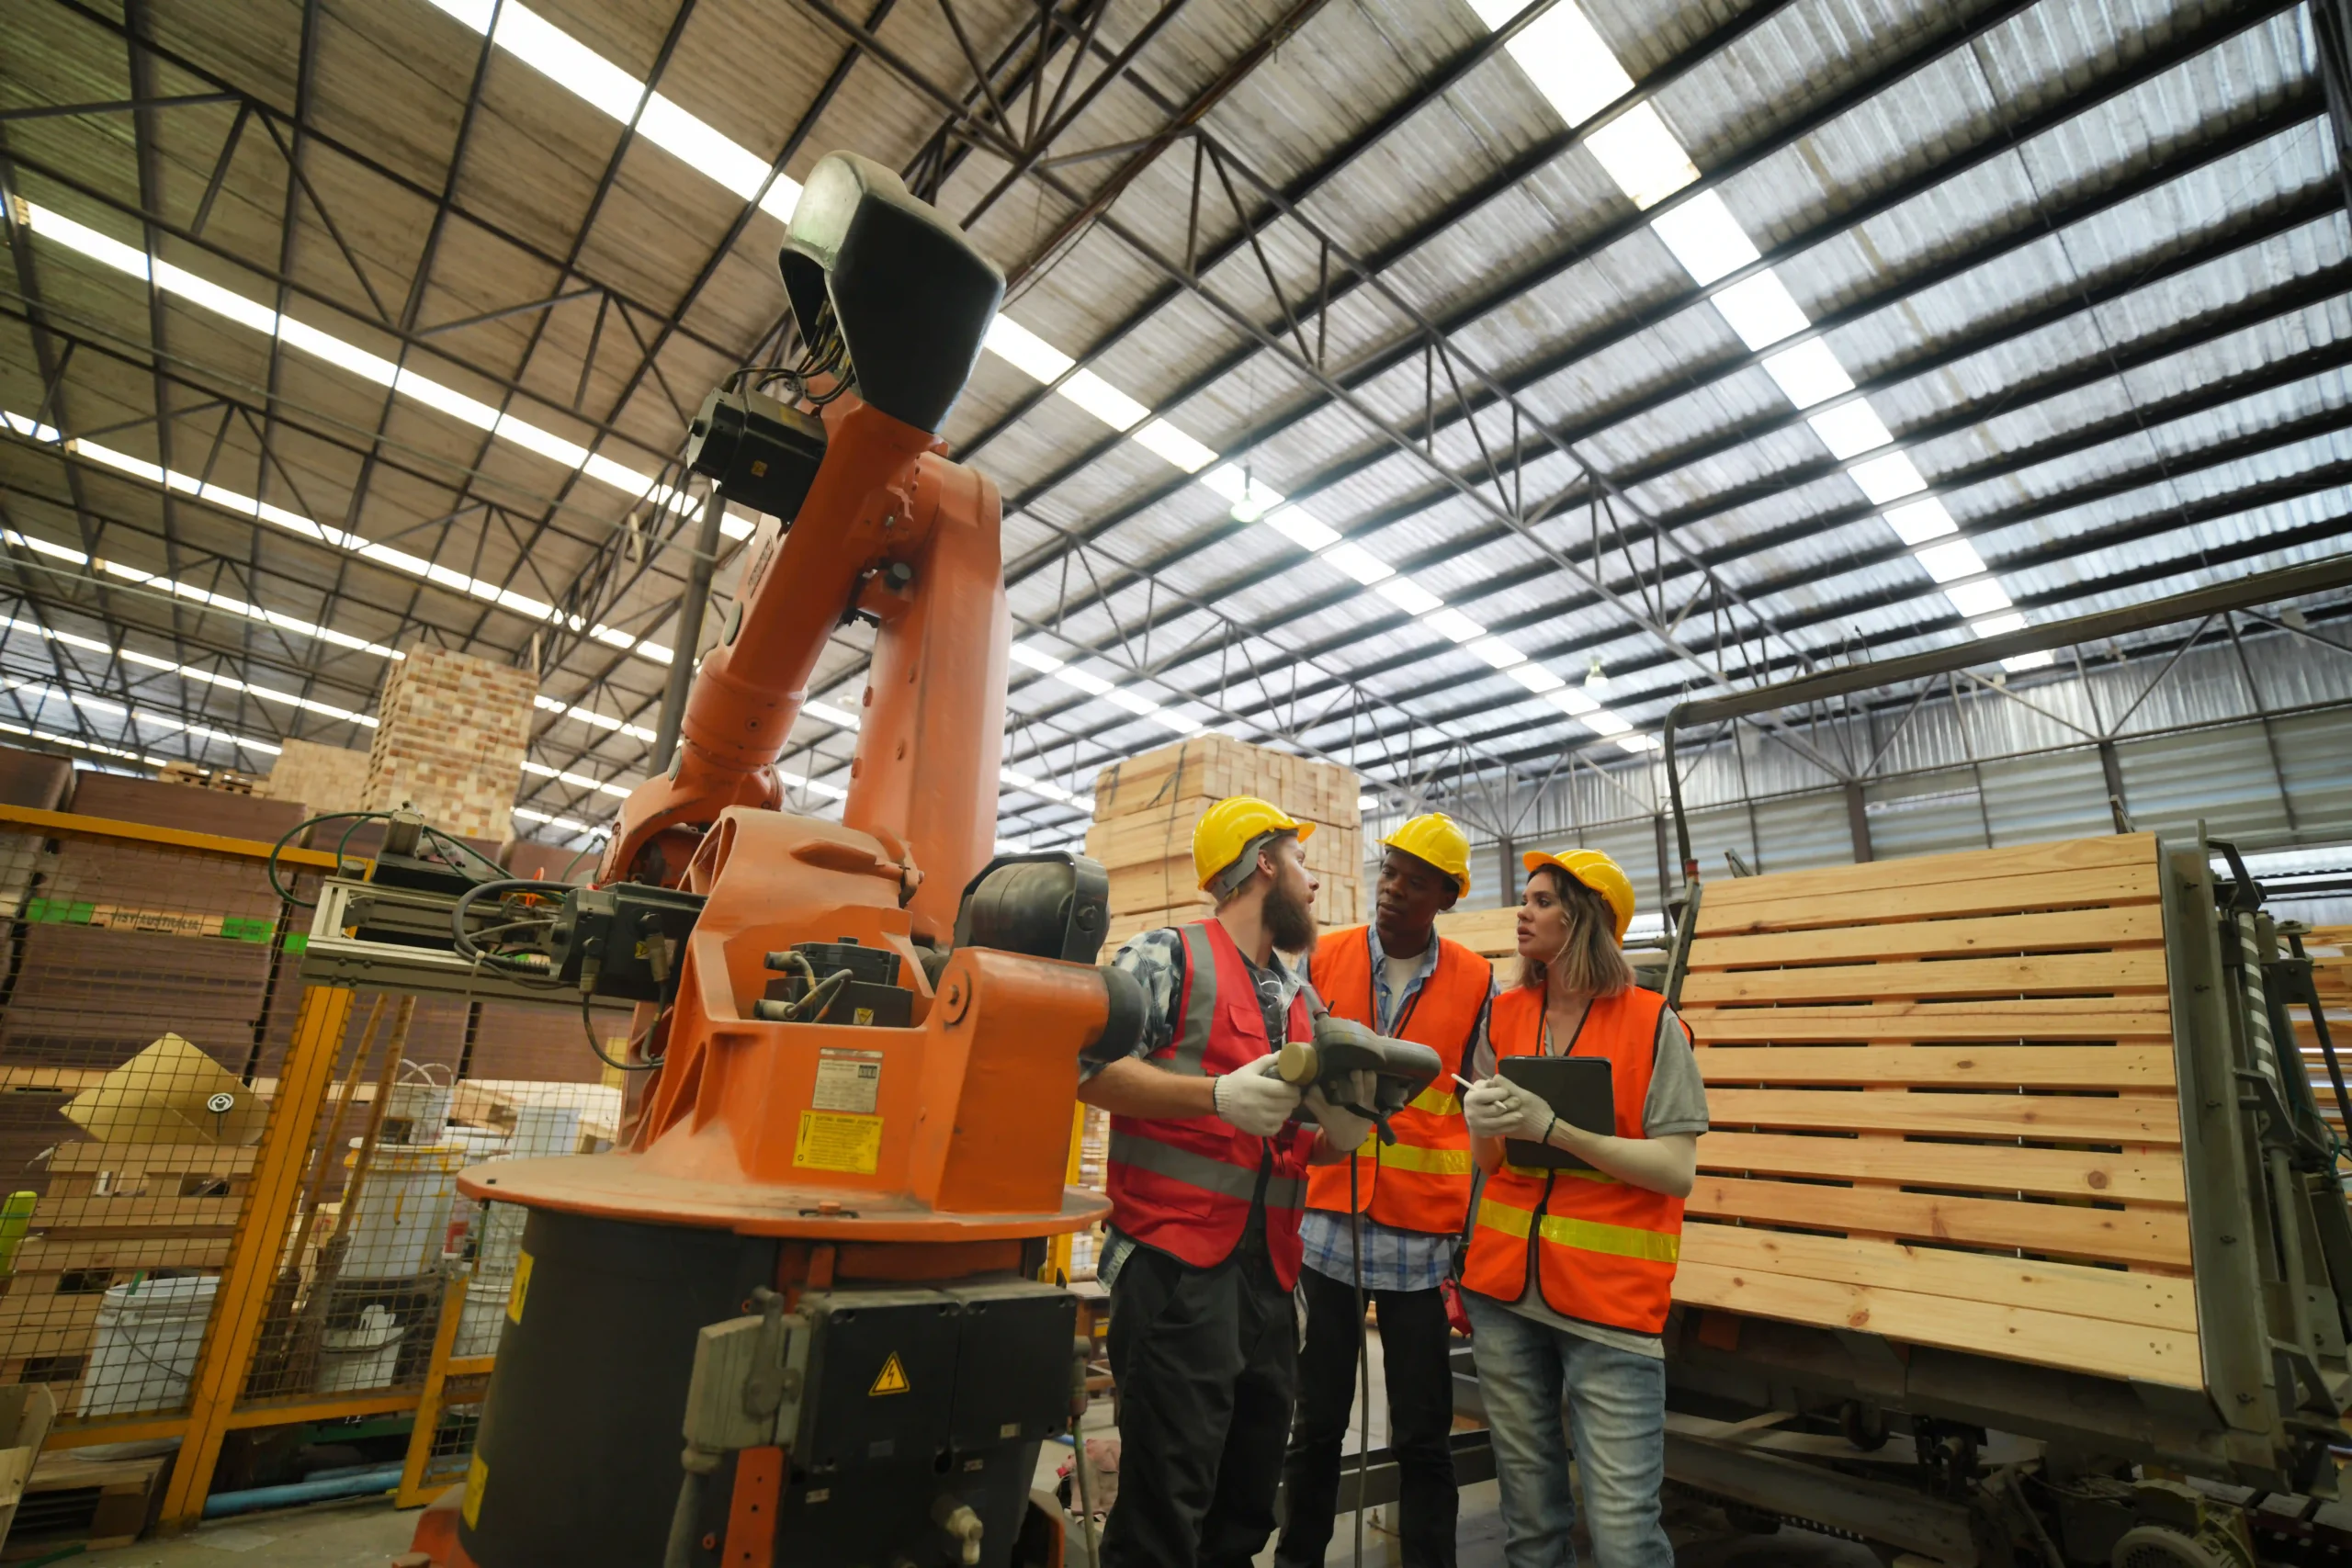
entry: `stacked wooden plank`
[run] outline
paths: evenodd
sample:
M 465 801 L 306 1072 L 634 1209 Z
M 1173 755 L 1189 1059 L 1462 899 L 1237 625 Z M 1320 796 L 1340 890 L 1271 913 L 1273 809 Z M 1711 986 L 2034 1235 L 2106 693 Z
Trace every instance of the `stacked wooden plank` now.
M 73 1408 L 72 1391 L 87 1371 L 101 1303 L 109 1289 L 157 1275 L 216 1273 L 223 1267 L 251 1178 L 254 1150 L 200 1144 L 114 1144 L 82 1139 L 59 1145 L 48 1161 L 49 1178 L 0 1298 L 0 1379 L 49 1382 L 58 1388 L 61 1407 Z
M 1231 795 L 1252 795 L 1267 799 L 1299 819 L 1317 824 L 1305 844 L 1308 868 L 1319 883 L 1316 916 L 1326 927 L 1357 922 L 1363 918 L 1358 774 L 1350 770 L 1254 746 L 1212 732 L 1113 765 L 1097 775 L 1093 824 L 1087 834 L 1087 853 L 1105 865 L 1110 874 L 1111 920 L 1106 953 L 1138 931 L 1194 919 L 1208 912 L 1211 902 L 1199 892 L 1192 855 L 1193 829 L 1208 807 Z
M 2123 1378 L 2192 1387 L 2201 1384 L 2155 840 L 2141 834 L 1739 879 L 1706 886 L 1680 998 L 1708 1086 L 1713 1130 L 1703 1137 L 1675 1294 L 1683 1303 Z

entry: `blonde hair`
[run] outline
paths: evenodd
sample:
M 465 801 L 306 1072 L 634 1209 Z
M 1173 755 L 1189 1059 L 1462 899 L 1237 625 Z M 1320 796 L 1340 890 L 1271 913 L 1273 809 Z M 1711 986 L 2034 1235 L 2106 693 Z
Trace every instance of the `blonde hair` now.
M 1522 958 L 1520 986 L 1539 990 L 1545 987 L 1551 964 L 1559 964 L 1564 984 L 1571 994 L 1602 998 L 1617 996 L 1634 985 L 1634 976 L 1614 936 L 1614 913 L 1604 897 L 1556 866 L 1539 866 L 1538 874 L 1547 874 L 1568 919 L 1568 937 L 1560 953 L 1549 962 Z

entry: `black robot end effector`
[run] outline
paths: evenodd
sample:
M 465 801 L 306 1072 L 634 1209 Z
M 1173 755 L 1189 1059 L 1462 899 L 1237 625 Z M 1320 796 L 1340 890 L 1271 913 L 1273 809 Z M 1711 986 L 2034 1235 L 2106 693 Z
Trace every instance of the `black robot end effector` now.
M 1316 1019 L 1312 1041 L 1286 1043 L 1278 1055 L 1277 1071 L 1282 1078 L 1303 1090 L 1316 1087 L 1331 1104 L 1373 1121 L 1384 1144 L 1395 1142 L 1387 1118 L 1407 1105 L 1444 1071 L 1434 1050 L 1416 1043 L 1378 1034 L 1363 1024 L 1327 1013 Z M 1369 1071 L 1374 1083 L 1372 1105 L 1351 1103 L 1353 1074 Z

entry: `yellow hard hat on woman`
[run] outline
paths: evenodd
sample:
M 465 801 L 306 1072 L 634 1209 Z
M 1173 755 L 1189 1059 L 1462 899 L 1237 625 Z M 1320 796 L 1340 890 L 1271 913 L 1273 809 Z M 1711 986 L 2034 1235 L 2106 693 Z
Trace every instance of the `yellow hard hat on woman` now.
M 1636 907 L 1634 886 L 1621 867 L 1608 855 L 1597 850 L 1580 849 L 1556 853 L 1529 852 L 1522 855 L 1524 868 L 1531 873 L 1546 866 L 1556 868 L 1583 886 L 1600 895 L 1614 913 L 1614 939 L 1622 943 Z
M 1464 830 L 1445 813 L 1434 812 L 1412 817 L 1389 836 L 1379 840 L 1379 845 L 1408 854 L 1455 878 L 1461 895 L 1467 896 L 1473 883 L 1469 868 L 1469 842 Z
M 1199 886 L 1204 891 L 1238 860 L 1254 841 L 1271 832 L 1294 831 L 1302 841 L 1312 835 L 1316 824 L 1296 819 L 1260 797 L 1242 795 L 1223 799 L 1205 811 L 1193 829 L 1193 854 Z

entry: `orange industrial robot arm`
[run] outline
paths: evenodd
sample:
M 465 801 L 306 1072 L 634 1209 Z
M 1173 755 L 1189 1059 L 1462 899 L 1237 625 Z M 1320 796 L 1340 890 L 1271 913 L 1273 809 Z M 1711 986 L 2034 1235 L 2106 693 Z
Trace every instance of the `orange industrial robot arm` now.
M 987 863 L 992 845 L 1009 633 L 994 485 L 945 457 L 936 432 L 969 375 L 1001 294 L 1001 276 L 930 208 L 912 199 L 891 173 L 851 153 L 822 159 L 805 186 L 779 265 L 810 356 L 796 373 L 815 415 L 732 382 L 710 395 L 695 422 L 687 461 L 729 496 L 768 513 L 715 647 L 694 676 L 670 772 L 639 786 L 625 803 L 598 879 L 678 885 L 703 835 L 728 807 L 777 807 L 782 797 L 775 768 L 827 637 L 856 611 L 877 624 L 844 821 L 898 850 L 906 868 L 902 893 L 918 935 L 944 946 L 965 883 Z

